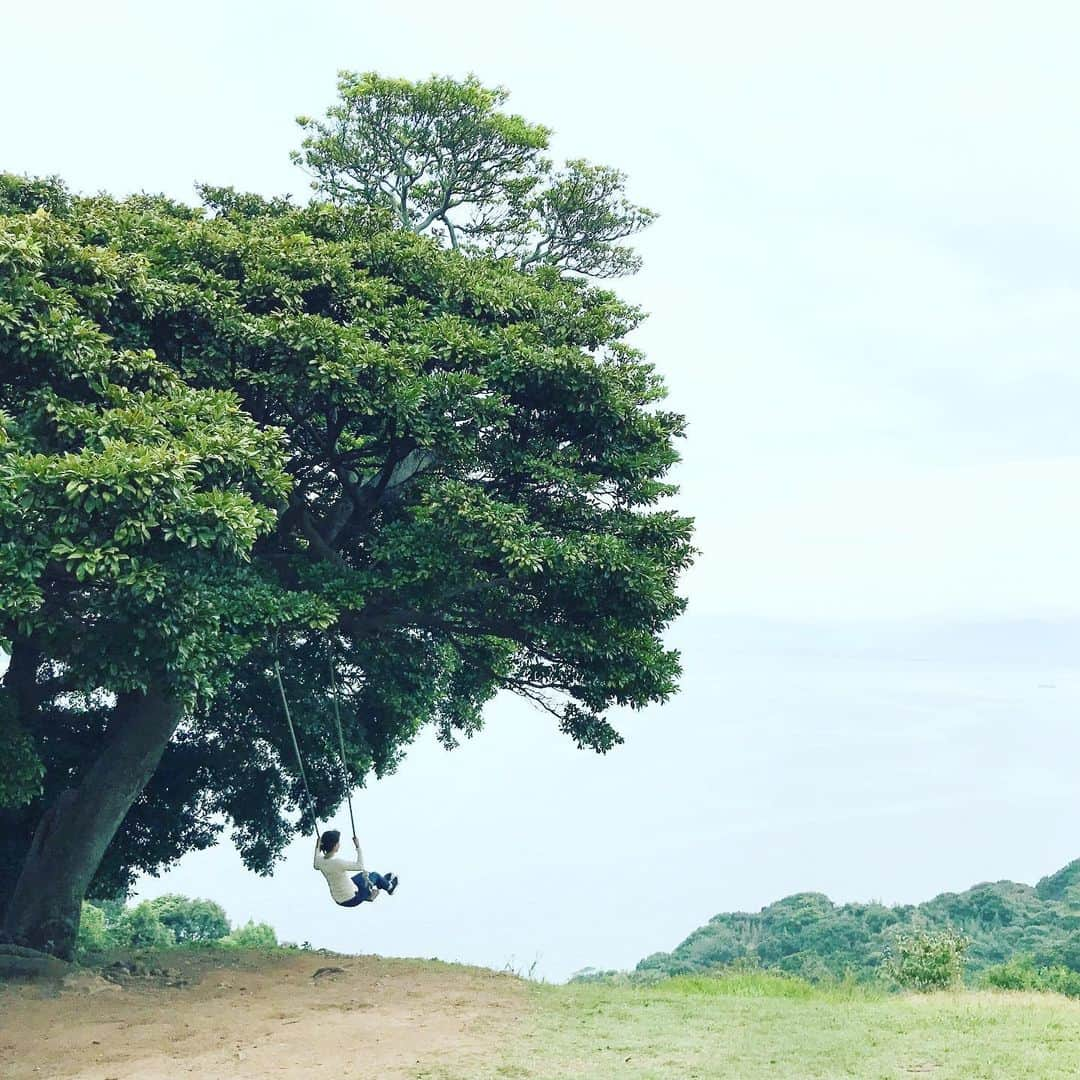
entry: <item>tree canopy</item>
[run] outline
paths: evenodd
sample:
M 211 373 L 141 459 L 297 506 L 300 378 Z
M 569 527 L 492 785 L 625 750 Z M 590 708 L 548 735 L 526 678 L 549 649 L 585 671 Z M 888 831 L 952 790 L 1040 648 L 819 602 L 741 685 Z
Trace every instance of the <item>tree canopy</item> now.
M 271 663 L 280 656 L 308 758 L 316 813 L 329 815 L 350 782 L 391 769 L 422 725 L 434 725 L 446 745 L 478 729 L 483 705 L 504 688 L 535 700 L 579 746 L 605 751 L 620 739 L 606 715 L 613 706 L 640 707 L 675 691 L 679 661 L 660 636 L 683 607 L 676 581 L 692 556 L 689 520 L 662 506 L 684 421 L 662 407 L 665 387 L 652 367 L 624 341 L 642 315 L 609 292 L 540 264 L 525 274 L 507 259 L 449 250 L 409 229 L 389 226 L 381 209 L 319 203 L 304 207 L 207 187 L 205 209 L 158 198 L 73 198 L 57 183 L 5 177 L 0 188 L 0 641 L 12 655 L 2 697 L 0 908 L 11 890 L 43 810 L 65 789 L 96 784 L 95 761 L 124 751 L 124 713 L 152 693 L 177 702 L 179 724 L 150 775 L 101 863 L 92 892 L 107 894 L 190 849 L 211 844 L 226 820 L 248 866 L 265 871 L 295 831 L 301 792 L 271 681 Z M 328 691 L 329 653 L 338 665 L 349 778 L 337 763 Z
M 520 270 L 544 266 L 595 277 L 611 277 L 635 272 L 641 262 L 631 249 L 619 243 L 654 221 L 655 213 L 625 198 L 625 176 L 617 170 L 574 158 L 558 169 L 546 154 L 551 134 L 548 128 L 499 110 L 509 96 L 504 88 L 486 88 L 474 76 L 462 81 L 438 76 L 419 82 L 344 71 L 339 76 L 337 100 L 320 120 L 304 115 L 297 120 L 307 135 L 293 157 L 312 173 L 314 188 L 338 203 L 385 207 L 400 227 L 419 233 L 433 233 L 454 247 L 508 259 Z
M 224 909 L 214 901 L 167 893 L 149 902 L 151 908 L 164 926 L 171 930 L 177 943 L 217 941 L 225 937 L 230 931 L 230 925 Z

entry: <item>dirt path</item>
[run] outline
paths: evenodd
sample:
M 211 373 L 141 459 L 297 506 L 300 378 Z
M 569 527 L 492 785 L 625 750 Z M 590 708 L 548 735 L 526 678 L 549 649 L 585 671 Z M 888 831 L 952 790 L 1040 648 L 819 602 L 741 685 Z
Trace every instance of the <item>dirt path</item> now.
M 527 1013 L 525 986 L 512 976 L 427 962 L 304 954 L 268 959 L 245 953 L 224 965 L 221 953 L 168 957 L 169 975 L 123 978 L 119 987 L 86 977 L 84 987 L 49 992 L 37 987 L 0 988 L 0 1075 L 7 1080 L 174 1080 L 190 1075 L 211 1080 L 271 1078 L 469 1076 L 469 1062 L 484 1059 Z

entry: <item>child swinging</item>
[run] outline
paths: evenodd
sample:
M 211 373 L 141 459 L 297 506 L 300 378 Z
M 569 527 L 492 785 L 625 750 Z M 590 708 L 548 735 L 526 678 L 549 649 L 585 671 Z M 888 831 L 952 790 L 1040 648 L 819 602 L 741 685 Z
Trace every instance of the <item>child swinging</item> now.
M 340 830 L 327 830 L 317 839 L 313 866 L 324 875 L 333 899 L 338 906 L 347 907 L 359 906 L 363 902 L 374 901 L 382 891 L 392 896 L 399 880 L 395 874 L 384 875 L 365 871 L 362 854 L 357 837 L 352 837 L 357 859 L 349 860 L 335 857 L 340 848 Z
M 395 874 L 384 875 L 365 871 L 361 850 L 356 836 L 350 790 L 345 789 L 356 854 L 355 861 L 335 858 L 340 846 L 340 830 L 328 830 L 318 834 L 313 802 L 278 660 L 275 653 L 274 672 L 301 778 L 316 829 L 316 844 L 313 867 L 323 874 L 335 903 L 343 907 L 355 907 L 364 902 L 374 901 L 382 891 L 392 896 L 399 880 Z M 336 732 L 342 766 L 347 776 L 349 772 L 337 696 L 337 679 L 332 655 L 328 646 L 329 674 Z

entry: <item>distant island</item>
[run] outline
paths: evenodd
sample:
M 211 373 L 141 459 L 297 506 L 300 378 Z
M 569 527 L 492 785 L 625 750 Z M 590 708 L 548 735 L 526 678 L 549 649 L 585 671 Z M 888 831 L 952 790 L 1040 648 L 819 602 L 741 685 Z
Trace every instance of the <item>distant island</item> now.
M 971 940 L 966 957 L 966 977 L 972 982 L 987 969 L 1009 962 L 1029 963 L 1040 968 L 1067 968 L 1080 973 L 1080 858 L 1032 886 L 1010 881 L 978 884 L 961 893 L 943 893 L 922 904 L 889 906 L 877 903 L 835 905 L 821 893 L 797 893 L 776 902 L 755 913 L 721 913 L 692 933 L 670 953 L 655 953 L 638 962 L 636 972 L 672 975 L 694 974 L 745 963 L 784 972 L 815 981 L 852 977 L 861 981 L 875 977 L 888 944 L 897 933 L 917 929 L 958 929 Z

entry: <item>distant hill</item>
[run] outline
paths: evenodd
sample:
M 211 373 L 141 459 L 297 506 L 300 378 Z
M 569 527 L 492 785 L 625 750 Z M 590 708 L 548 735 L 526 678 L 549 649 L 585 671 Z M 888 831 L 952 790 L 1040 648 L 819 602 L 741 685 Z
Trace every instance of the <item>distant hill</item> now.
M 754 913 L 719 913 L 669 953 L 656 953 L 640 961 L 636 971 L 687 975 L 744 961 L 816 980 L 847 975 L 865 979 L 875 975 L 890 937 L 899 930 L 920 927 L 932 929 L 953 927 L 972 939 L 967 961 L 969 978 L 990 966 L 1016 958 L 1029 958 L 1039 966 L 1062 965 L 1080 972 L 1080 858 L 1033 886 L 1007 881 L 979 884 L 961 893 L 944 893 L 922 904 L 890 906 L 875 903 L 834 905 L 823 893 L 801 893 L 789 896 Z

